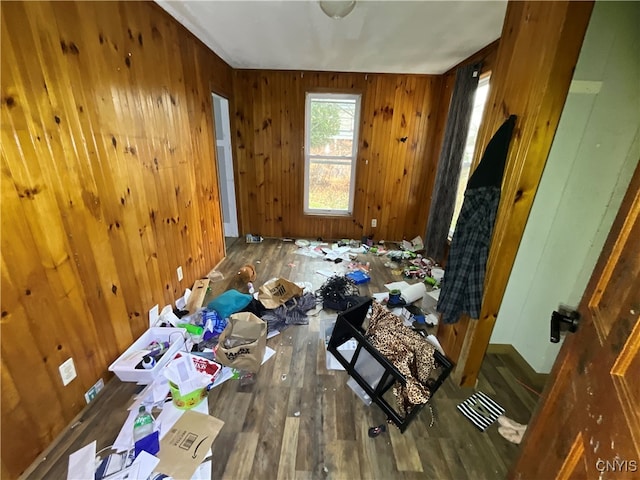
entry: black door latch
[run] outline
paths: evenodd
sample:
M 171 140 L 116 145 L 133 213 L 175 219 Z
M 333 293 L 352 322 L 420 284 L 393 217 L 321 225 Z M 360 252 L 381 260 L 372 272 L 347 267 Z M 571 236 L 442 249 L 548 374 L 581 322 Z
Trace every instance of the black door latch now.
M 550 341 L 553 343 L 559 343 L 560 339 L 560 331 L 566 329 L 570 332 L 573 333 L 577 331 L 580 315 L 578 312 L 563 306 L 559 306 L 559 311 L 553 311 L 551 318 L 551 326 Z M 569 328 L 562 328 L 566 326 Z

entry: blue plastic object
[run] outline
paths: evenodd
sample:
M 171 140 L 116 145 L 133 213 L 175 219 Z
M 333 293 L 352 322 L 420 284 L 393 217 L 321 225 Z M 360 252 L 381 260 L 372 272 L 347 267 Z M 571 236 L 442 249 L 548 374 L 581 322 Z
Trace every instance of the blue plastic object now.
M 236 290 L 232 289 L 223 293 L 211 301 L 207 306 L 207 310 L 215 310 L 223 318 L 227 318 L 232 314 L 240 311 L 246 307 L 251 302 L 252 296 L 247 294 L 244 294 Z
M 345 275 L 348 279 L 352 280 L 355 284 L 363 284 L 368 282 L 372 279 L 366 273 L 360 270 L 355 270 L 357 271 L 350 272 Z

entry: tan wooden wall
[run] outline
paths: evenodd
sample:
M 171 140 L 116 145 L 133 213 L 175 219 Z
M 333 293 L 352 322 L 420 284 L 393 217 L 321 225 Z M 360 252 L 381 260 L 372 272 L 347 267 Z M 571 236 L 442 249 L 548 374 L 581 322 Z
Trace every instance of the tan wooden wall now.
M 97 2 L 2 2 L 1 117 L 2 153 L 2 312 L 1 316 L 2 350 L 2 478 L 16 478 L 84 406 L 83 393 L 105 374 L 108 366 L 147 326 L 147 312 L 155 303 L 167 304 L 222 259 L 224 250 L 215 162 L 211 90 L 230 96 L 232 89 L 231 69 L 153 3 Z M 79 377 L 63 388 L 57 366 L 73 356 Z M 185 279 L 179 284 L 175 269 L 182 264 Z
M 232 127 L 236 159 L 240 222 L 242 231 L 270 237 L 341 238 L 359 238 L 373 233 L 375 240 L 398 240 L 424 234 L 443 130 L 437 121 L 443 99 L 442 76 L 347 73 L 285 72 L 243 70 L 234 72 L 235 123 Z M 347 218 L 303 215 L 305 95 L 307 91 L 353 92 L 362 94 L 361 118 L 357 164 L 354 214 Z M 377 219 L 377 228 L 370 227 L 372 218 Z

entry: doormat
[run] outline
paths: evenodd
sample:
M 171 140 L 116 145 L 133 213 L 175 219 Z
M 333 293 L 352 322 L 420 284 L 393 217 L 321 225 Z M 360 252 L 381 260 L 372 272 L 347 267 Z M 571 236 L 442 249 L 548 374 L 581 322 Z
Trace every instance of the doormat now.
M 481 431 L 485 431 L 487 427 L 494 423 L 500 415 L 504 414 L 505 409 L 499 405 L 482 392 L 477 392 L 461 403 L 457 405 L 458 410 L 476 426 Z

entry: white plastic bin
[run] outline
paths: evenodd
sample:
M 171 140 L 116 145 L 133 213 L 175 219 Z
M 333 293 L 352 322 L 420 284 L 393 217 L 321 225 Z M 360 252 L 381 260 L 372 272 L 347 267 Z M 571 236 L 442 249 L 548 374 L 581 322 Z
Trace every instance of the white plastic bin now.
M 153 327 L 149 329 L 140 337 L 116 360 L 109 366 L 109 370 L 115 373 L 121 381 L 130 382 L 136 382 L 140 384 L 147 384 L 152 383 L 166 363 L 175 356 L 176 353 L 184 347 L 185 343 L 185 330 L 180 328 Z M 170 346 L 166 353 L 159 359 L 154 367 L 150 369 L 136 369 L 135 367 L 141 360 L 144 355 L 149 352 L 144 349 L 153 341 L 162 342 L 170 342 Z

